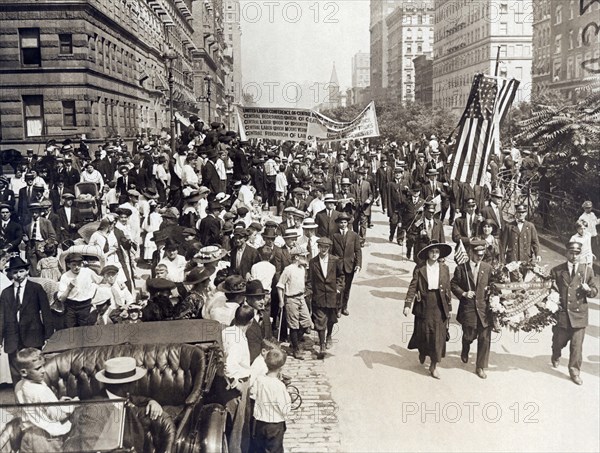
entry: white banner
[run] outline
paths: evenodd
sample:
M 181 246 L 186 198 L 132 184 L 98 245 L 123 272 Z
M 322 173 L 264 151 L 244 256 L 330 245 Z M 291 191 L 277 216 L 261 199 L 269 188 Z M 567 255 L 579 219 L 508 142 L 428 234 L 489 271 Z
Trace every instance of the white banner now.
M 288 141 L 338 141 L 379 136 L 379 131 L 374 103 L 372 101 L 352 122 L 337 122 L 317 112 L 307 109 L 268 108 L 258 107 L 246 107 L 236 106 L 236 113 L 241 139 L 246 140 L 253 138 L 274 139 Z

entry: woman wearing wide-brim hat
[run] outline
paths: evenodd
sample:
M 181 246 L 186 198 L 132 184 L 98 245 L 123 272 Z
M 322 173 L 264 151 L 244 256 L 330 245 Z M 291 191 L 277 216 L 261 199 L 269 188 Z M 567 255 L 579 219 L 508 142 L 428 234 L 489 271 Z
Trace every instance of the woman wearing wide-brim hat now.
M 437 365 L 445 355 L 446 348 L 447 325 L 451 316 L 451 300 L 450 275 L 448 266 L 439 260 L 448 256 L 452 250 L 450 245 L 443 243 L 432 243 L 420 250 L 418 257 L 425 262 L 415 267 L 412 279 L 409 286 L 404 308 L 404 315 L 408 316 L 410 309 L 415 317 L 414 322 L 414 332 L 408 344 L 408 349 L 419 349 L 419 363 L 423 364 L 428 355 L 431 360 L 429 371 L 432 377 L 439 379 L 440 377 Z
M 479 238 L 485 242 L 486 249 L 483 261 L 494 266 L 499 260 L 499 242 L 496 236 L 498 228 L 497 223 L 492 219 L 488 218 L 479 223 Z

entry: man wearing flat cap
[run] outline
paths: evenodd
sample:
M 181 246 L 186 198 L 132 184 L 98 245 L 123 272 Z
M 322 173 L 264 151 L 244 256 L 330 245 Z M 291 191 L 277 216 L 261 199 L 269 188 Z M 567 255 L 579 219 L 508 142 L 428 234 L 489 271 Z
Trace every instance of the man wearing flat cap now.
M 483 261 L 486 249 L 486 244 L 484 240 L 472 239 L 469 244 L 469 261 L 456 267 L 451 283 L 452 292 L 460 301 L 457 318 L 463 329 L 461 360 L 465 363 L 469 363 L 470 344 L 477 338 L 476 374 L 483 380 L 487 377 L 485 370 L 488 366 L 491 341 L 491 331 L 493 326 L 490 317 L 489 300 L 486 296 L 486 290 L 489 285 L 492 271 L 492 267 Z
M 581 252 L 581 242 L 568 242 L 567 247 L 567 262 L 553 268 L 551 272 L 555 287 L 559 294 L 560 300 L 560 308 L 556 315 L 557 323 L 553 328 L 551 365 L 555 368 L 559 366 L 562 349 L 570 343 L 570 352 L 568 368 L 571 379 L 577 385 L 584 384 L 579 374 L 583 362 L 582 351 L 583 341 L 585 337 L 585 330 L 588 324 L 588 298 L 595 298 L 598 293 L 592 266 L 579 262 L 579 256 Z
M 233 231 L 233 247 L 231 253 L 231 262 L 229 270 L 229 275 L 239 275 L 244 278 L 251 272 L 252 266 L 260 261 L 260 257 L 258 251 L 247 244 L 248 231 L 242 227 Z

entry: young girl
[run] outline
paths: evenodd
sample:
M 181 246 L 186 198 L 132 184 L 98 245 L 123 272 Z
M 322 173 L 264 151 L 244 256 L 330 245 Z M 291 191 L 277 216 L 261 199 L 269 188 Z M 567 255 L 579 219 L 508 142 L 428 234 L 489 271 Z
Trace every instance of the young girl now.
M 56 256 L 57 252 L 56 244 L 52 243 L 47 243 L 44 247 L 44 251 L 45 257 L 38 261 L 37 266 L 38 272 L 40 272 L 40 277 L 49 279 L 53 281 L 57 281 L 61 278 L 62 273 L 59 266 L 59 261 Z

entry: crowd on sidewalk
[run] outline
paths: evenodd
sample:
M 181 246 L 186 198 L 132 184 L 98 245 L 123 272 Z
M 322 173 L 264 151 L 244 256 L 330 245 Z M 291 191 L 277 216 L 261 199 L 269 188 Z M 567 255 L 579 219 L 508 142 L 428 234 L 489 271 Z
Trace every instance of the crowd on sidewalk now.
M 130 150 L 120 139 L 108 141 L 92 153 L 86 144 L 47 142 L 44 157 L 28 152 L 18 164 L 13 178 L 0 177 L 0 245 L 4 270 L 0 300 L 0 339 L 5 353 L 0 359 L 0 381 L 16 382 L 24 375 L 16 355 L 21 348 L 41 348 L 55 330 L 80 326 L 185 319 L 211 319 L 223 323 L 224 375 L 216 384 L 231 414 L 231 423 L 239 437 L 230 446 L 234 451 L 250 438 L 253 451 L 281 451 L 290 398 L 278 377 L 289 353 L 297 360 L 326 359 L 335 325 L 349 315 L 353 279 L 361 270 L 373 206 L 379 206 L 389 217 L 389 241 L 397 241 L 416 265 L 406 302 L 405 315 L 412 308 L 416 330 L 409 347 L 418 349 L 421 362 L 430 356 L 432 377 L 440 378 L 435 366 L 445 354 L 445 326 L 450 317 L 452 294 L 460 300 L 459 321 L 463 326 L 463 361 L 468 361 L 469 345 L 478 338 L 477 376 L 484 378 L 489 354 L 490 330 L 484 292 L 490 267 L 499 263 L 539 259 L 539 243 L 535 226 L 526 220 L 527 207 L 515 206 L 515 220 L 507 223 L 502 212 L 503 193 L 499 183 L 500 168 L 509 172 L 534 171 L 539 159 L 534 153 L 518 162 L 509 148 L 503 162 L 492 156 L 486 185 L 474 187 L 448 179 L 451 145 L 432 137 L 422 142 L 373 146 L 358 140 L 335 146 L 243 140 L 221 123 L 204 124 L 196 117 L 190 117 L 191 125 L 177 139 L 177 149 L 171 151 L 168 130 L 155 137 L 140 137 Z M 572 241 L 580 244 L 577 263 L 591 264 L 597 221 L 587 201 Z M 452 225 L 452 241 L 469 249 L 473 273 L 451 277 L 443 260 L 452 250 L 444 235 L 443 222 Z M 559 324 L 553 361 L 567 341 L 580 337 L 579 326 L 588 322 Z M 597 293 L 590 270 L 574 303 L 565 293 L 569 313 Z M 313 351 L 305 336 L 314 329 L 319 337 Z

